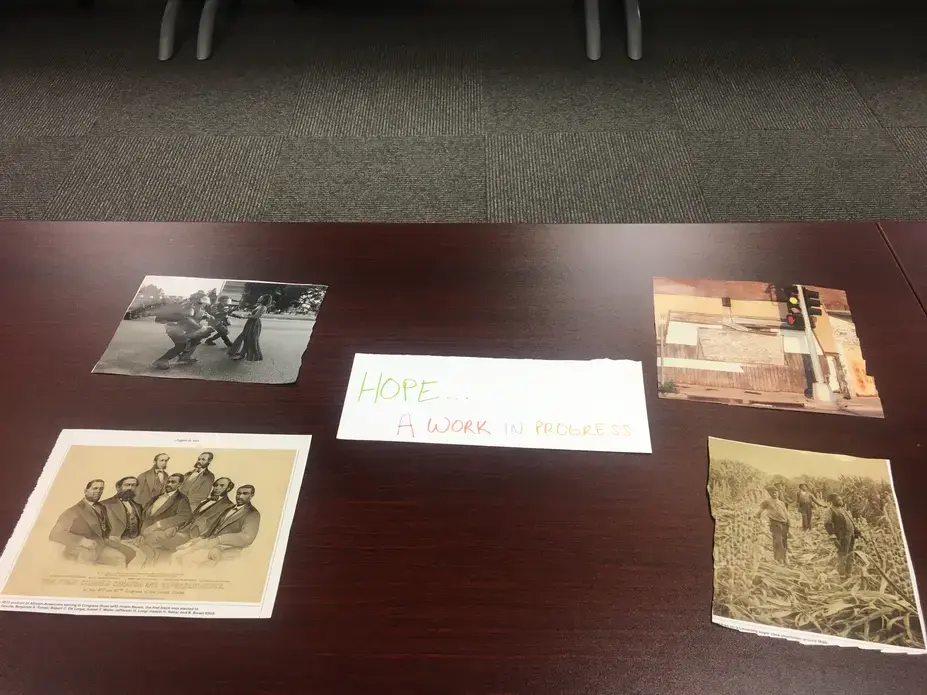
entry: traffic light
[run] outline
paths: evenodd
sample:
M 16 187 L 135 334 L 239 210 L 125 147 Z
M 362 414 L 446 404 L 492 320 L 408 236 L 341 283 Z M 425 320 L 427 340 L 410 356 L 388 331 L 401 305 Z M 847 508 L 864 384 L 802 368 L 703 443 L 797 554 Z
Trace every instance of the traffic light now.
M 800 293 L 797 285 L 776 287 L 777 300 L 785 303 L 786 307 L 785 323 L 791 328 L 798 330 L 804 330 L 806 318 L 802 311 Z M 822 315 L 821 302 L 819 292 L 802 288 L 808 315 L 813 329 L 815 322 L 815 317 Z
M 808 316 L 810 320 L 813 329 L 815 325 L 815 317 L 823 315 L 822 314 L 821 302 L 819 292 L 803 288 L 803 292 Z
M 793 285 L 782 288 L 781 296 L 786 305 L 786 313 L 785 320 L 789 327 L 797 329 L 804 329 L 804 317 L 801 310 L 801 304 L 799 296 L 799 290 L 797 286 Z

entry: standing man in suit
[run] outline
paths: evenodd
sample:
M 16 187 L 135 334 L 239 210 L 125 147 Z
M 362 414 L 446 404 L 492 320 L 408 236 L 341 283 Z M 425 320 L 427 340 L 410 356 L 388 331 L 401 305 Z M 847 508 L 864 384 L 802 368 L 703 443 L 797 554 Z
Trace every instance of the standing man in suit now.
M 134 499 L 144 508 L 151 500 L 163 493 L 167 482 L 167 465 L 171 457 L 165 453 L 158 453 L 153 460 L 153 467 L 138 475 L 138 485 Z
M 172 559 L 182 565 L 189 566 L 214 566 L 220 562 L 237 557 L 243 549 L 251 545 L 257 536 L 260 526 L 260 512 L 251 504 L 256 490 L 253 485 L 244 485 L 239 487 L 236 493 L 236 504 L 224 512 L 205 536 L 195 540 L 178 549 Z
M 106 508 L 99 502 L 106 483 L 100 479 L 93 479 L 86 484 L 82 500 L 62 513 L 49 535 L 49 539 L 64 546 L 63 555 L 82 564 L 100 564 L 125 567 L 135 554 L 130 548 L 121 549 L 121 544 L 109 542 L 110 530 Z
M 198 504 L 208 497 L 215 480 L 215 475 L 208 469 L 215 455 L 211 452 L 202 452 L 194 463 L 194 468 L 185 475 L 184 483 L 179 490 L 188 498 L 191 507 L 195 508 Z
M 182 523 L 172 526 L 167 526 L 156 532 L 146 533 L 145 537 L 147 544 L 156 551 L 172 551 L 194 539 L 197 539 L 206 534 L 215 524 L 217 520 L 226 510 L 235 505 L 228 499 L 228 493 L 234 488 L 234 484 L 228 477 L 221 477 L 216 480 L 211 489 L 209 497 L 192 508 L 190 516 Z

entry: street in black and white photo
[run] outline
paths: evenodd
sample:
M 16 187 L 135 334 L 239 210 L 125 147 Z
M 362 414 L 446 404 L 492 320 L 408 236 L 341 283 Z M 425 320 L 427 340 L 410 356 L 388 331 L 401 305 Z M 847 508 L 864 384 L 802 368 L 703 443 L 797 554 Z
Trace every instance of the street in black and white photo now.
M 109 346 L 93 371 L 97 373 L 264 383 L 291 383 L 295 381 L 327 287 L 316 285 L 196 278 L 149 276 L 144 281 L 126 311 Z

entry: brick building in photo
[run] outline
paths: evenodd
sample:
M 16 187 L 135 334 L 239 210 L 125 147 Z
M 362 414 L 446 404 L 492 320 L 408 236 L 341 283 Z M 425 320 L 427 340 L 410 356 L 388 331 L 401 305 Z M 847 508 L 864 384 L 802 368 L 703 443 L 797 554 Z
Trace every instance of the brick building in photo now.
M 826 383 L 835 394 L 839 408 L 853 413 L 882 416 L 875 382 L 867 371 L 844 291 L 807 286 L 820 294 L 823 315 L 816 319 L 811 342 L 804 332 L 786 324 L 786 305 L 779 300 L 775 287 L 764 283 L 656 278 L 653 285 L 657 345 L 659 387 L 662 396 L 778 407 L 819 407 L 809 398 L 814 378 L 811 360 L 818 359 Z

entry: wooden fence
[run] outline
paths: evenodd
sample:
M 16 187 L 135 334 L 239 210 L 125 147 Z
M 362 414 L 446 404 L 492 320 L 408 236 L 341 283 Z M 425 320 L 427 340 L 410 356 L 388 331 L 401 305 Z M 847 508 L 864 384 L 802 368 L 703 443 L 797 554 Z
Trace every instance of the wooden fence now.
M 671 381 L 678 385 L 688 385 L 772 392 L 804 393 L 814 381 L 809 355 L 793 353 L 784 353 L 785 364 L 781 366 L 775 365 L 742 365 L 743 373 L 739 373 L 691 368 L 663 367 L 663 383 Z M 697 346 L 669 344 L 664 347 L 664 355 L 668 358 L 699 359 Z M 826 380 L 828 373 L 827 360 L 819 359 Z

